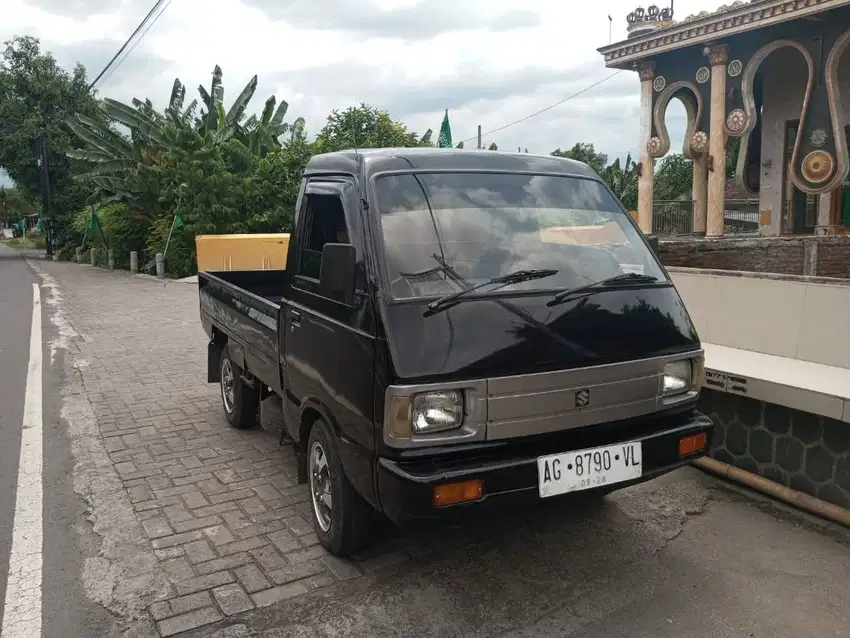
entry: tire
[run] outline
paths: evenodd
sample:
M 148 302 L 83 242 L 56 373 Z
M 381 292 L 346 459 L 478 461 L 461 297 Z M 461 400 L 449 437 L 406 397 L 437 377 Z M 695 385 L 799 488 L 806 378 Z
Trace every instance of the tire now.
M 346 556 L 363 547 L 367 540 L 374 514 L 374 510 L 353 488 L 344 473 L 335 434 L 326 422 L 320 419 L 314 423 L 309 435 L 307 447 L 307 467 L 312 519 L 316 533 L 322 545 L 334 556 Z M 329 486 L 330 502 L 322 499 Z M 318 458 L 324 457 L 324 466 Z M 324 474 L 325 467 L 329 473 Z
M 226 347 L 222 353 L 220 364 L 220 392 L 222 400 L 222 405 L 227 421 L 236 429 L 246 429 L 255 426 L 257 421 L 259 403 L 257 391 L 250 385 L 245 383 L 241 376 L 241 370 L 231 359 L 229 352 Z

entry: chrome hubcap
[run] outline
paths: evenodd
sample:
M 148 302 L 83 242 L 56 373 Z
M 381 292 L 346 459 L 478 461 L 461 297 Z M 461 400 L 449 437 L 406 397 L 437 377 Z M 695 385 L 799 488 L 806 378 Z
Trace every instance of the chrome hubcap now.
M 233 412 L 235 400 L 234 391 L 234 387 L 235 383 L 233 367 L 229 359 L 225 358 L 222 363 L 221 372 L 221 392 L 224 407 L 228 414 Z
M 330 475 L 326 454 L 321 444 L 316 440 L 311 446 L 309 460 L 309 479 L 312 502 L 316 519 L 322 531 L 326 532 L 330 529 L 332 520 L 332 501 Z

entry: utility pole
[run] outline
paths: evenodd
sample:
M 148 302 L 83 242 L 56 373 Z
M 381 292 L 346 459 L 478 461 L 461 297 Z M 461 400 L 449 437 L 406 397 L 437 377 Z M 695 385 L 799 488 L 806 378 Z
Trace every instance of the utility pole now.
M 44 225 L 46 254 L 49 258 L 53 256 L 53 234 L 51 208 L 51 200 L 49 170 L 47 151 L 47 144 L 46 133 L 41 133 L 37 139 L 38 155 L 38 162 L 41 169 L 42 185 L 42 202 Z
M 478 150 L 482 150 L 482 129 L 481 125 L 478 125 L 477 130 L 477 146 Z

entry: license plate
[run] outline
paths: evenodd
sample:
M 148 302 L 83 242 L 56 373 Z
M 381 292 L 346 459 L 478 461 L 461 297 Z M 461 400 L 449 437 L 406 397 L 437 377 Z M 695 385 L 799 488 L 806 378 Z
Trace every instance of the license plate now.
M 539 494 L 542 498 L 619 483 L 641 477 L 642 473 L 642 447 L 639 441 L 538 457 Z

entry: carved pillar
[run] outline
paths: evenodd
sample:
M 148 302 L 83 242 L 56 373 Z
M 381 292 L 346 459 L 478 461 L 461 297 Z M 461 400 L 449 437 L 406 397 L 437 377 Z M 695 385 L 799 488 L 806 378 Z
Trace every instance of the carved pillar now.
M 724 232 L 725 187 L 726 183 L 726 133 L 724 129 L 726 105 L 726 86 L 728 50 L 724 44 L 706 48 L 711 68 L 711 88 L 709 150 L 711 165 L 708 174 L 706 235 L 710 237 L 722 236 Z
M 638 68 L 641 85 L 640 126 L 640 162 L 641 170 L 638 187 L 638 223 L 642 232 L 646 234 L 652 234 L 654 161 L 649 153 L 648 144 L 652 134 L 652 113 L 654 66 L 652 63 L 646 63 Z
M 708 182 L 707 157 L 705 153 L 694 153 L 693 158 L 693 211 L 692 232 L 697 235 L 706 235 L 707 214 Z

